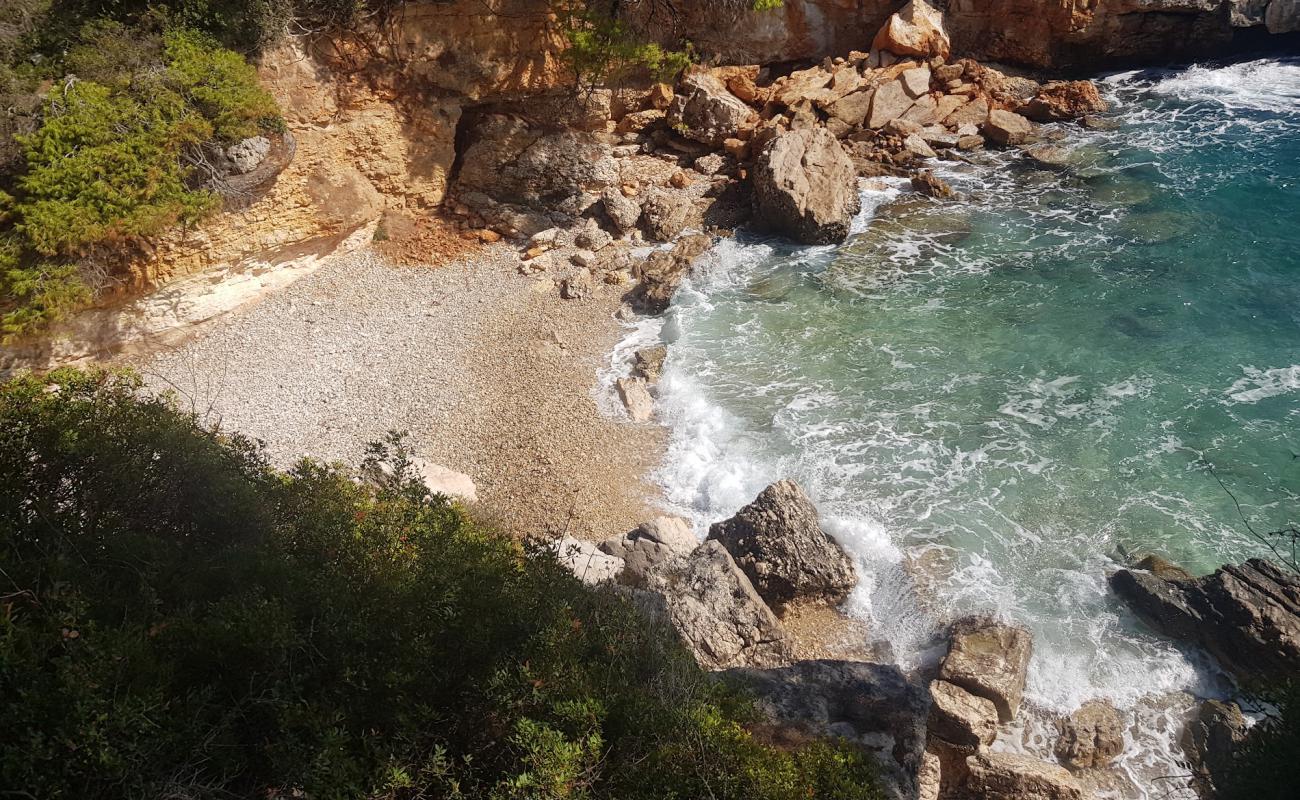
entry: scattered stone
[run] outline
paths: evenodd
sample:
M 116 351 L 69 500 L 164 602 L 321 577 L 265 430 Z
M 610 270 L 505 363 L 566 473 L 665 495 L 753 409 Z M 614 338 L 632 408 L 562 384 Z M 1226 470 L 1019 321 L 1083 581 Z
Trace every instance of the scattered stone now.
M 637 350 L 633 357 L 633 371 L 637 376 L 645 378 L 648 383 L 654 383 L 658 381 L 662 373 L 663 366 L 666 359 L 667 349 L 666 345 L 656 345 Z
M 1201 646 L 1215 656 L 1223 666 L 1241 680 L 1270 682 L 1294 675 L 1300 668 L 1300 576 L 1290 573 L 1263 559 L 1252 559 L 1240 565 L 1228 565 L 1205 577 L 1188 579 L 1162 569 L 1169 579 L 1145 571 L 1120 570 L 1110 577 L 1110 586 L 1142 620 L 1162 634 Z
M 967 762 L 970 774 L 966 784 L 970 794 L 983 800 L 1083 800 L 1085 796 L 1083 788 L 1073 776 L 1062 767 L 1044 762 L 1030 756 L 1008 753 L 984 751 L 970 757 Z
M 1027 142 L 1032 135 L 1033 125 L 1028 119 L 1016 113 L 998 109 L 989 112 L 987 119 L 980 128 L 986 137 L 1001 145 L 1017 145 Z
M 960 80 L 963 76 L 965 69 L 963 64 L 959 63 L 953 64 L 945 64 L 938 66 L 933 69 L 933 76 L 935 80 L 944 83 L 955 80 Z
M 991 701 L 974 695 L 955 685 L 941 680 L 931 681 L 930 690 L 932 700 L 928 722 L 929 734 L 961 747 L 977 748 L 982 745 L 990 745 L 996 737 L 998 721 L 997 709 Z
M 584 269 L 573 275 L 567 276 L 561 280 L 560 289 L 561 298 L 569 300 L 580 300 L 590 297 L 595 288 L 591 273 Z
M 928 95 L 923 95 L 905 112 L 902 118 L 916 123 L 923 126 L 936 123 L 940 119 L 937 115 L 937 104 L 934 98 Z
M 729 519 L 711 526 L 707 539 L 719 541 L 732 555 L 763 598 L 773 605 L 782 606 L 796 600 L 807 600 L 835 604 L 843 600 L 858 582 L 853 564 L 840 545 L 821 528 L 815 506 L 801 488 L 792 481 L 783 480 L 768 487 L 752 502 Z
M 843 241 L 847 236 L 851 221 L 860 209 L 854 164 L 837 139 L 823 128 L 788 131 L 779 135 L 765 146 L 757 161 L 752 178 L 756 218 L 770 229 L 807 244 L 824 244 Z
M 644 423 L 650 421 L 653 415 L 653 400 L 649 392 L 646 380 L 639 378 L 621 378 L 616 381 L 616 390 L 627 411 L 629 418 L 636 423 Z
M 1124 750 L 1124 719 L 1109 701 L 1095 700 L 1086 703 L 1069 717 L 1058 722 L 1059 737 L 1055 747 L 1056 756 L 1066 766 L 1072 769 L 1105 768 Z
M 585 584 L 593 586 L 613 582 L 624 567 L 622 559 L 611 556 L 599 550 L 595 544 L 566 535 L 552 544 L 559 562 Z
M 951 47 L 948 35 L 944 29 L 942 13 L 928 4 L 925 0 L 911 0 L 896 13 L 892 14 L 874 38 L 871 47 L 873 51 L 887 51 L 899 56 L 941 57 L 946 59 L 950 53 Z
M 977 134 L 960 136 L 957 141 L 957 149 L 966 152 L 984 148 L 985 141 L 983 137 Z
M 749 580 L 719 542 L 705 542 L 687 555 L 669 559 L 650 568 L 645 576 L 645 589 L 632 595 L 644 609 L 670 623 L 701 666 L 711 670 L 747 666 L 761 667 L 779 664 L 788 659 L 790 646 L 781 623 L 757 594 Z
M 950 649 L 940 665 L 939 677 L 993 703 L 997 709 L 999 720 L 1004 723 L 1012 720 L 1018 712 L 1023 695 L 1027 668 L 1032 649 L 1032 639 L 1029 631 L 980 617 L 965 617 L 952 624 Z
M 885 132 L 898 136 L 904 137 L 919 133 L 923 130 L 923 126 L 913 121 L 903 118 L 898 118 L 889 121 L 884 127 Z
M 240 141 L 226 149 L 225 154 L 232 166 L 235 173 L 243 175 L 251 172 L 262 164 L 271 151 L 272 143 L 268 138 L 261 136 L 254 136 Z
M 555 226 L 538 232 L 532 235 L 529 239 L 530 248 L 536 248 L 544 250 L 549 249 L 556 246 L 561 236 L 561 230 Z
M 867 118 L 873 101 L 874 91 L 870 89 L 865 89 L 850 93 L 839 98 L 828 106 L 827 112 L 832 119 L 840 121 L 850 129 L 860 127 Z

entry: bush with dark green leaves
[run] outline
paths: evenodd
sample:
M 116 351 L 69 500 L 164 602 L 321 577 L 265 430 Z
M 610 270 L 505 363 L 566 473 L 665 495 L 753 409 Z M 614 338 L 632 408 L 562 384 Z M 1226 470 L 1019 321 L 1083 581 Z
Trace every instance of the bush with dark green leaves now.
M 612 592 L 587 589 L 567 574 L 547 551 L 525 548 L 472 522 L 463 510 L 414 481 L 400 437 L 373 447 L 368 460 L 396 476 L 381 489 L 353 479 L 339 467 L 304 461 L 286 472 L 272 468 L 257 443 L 208 428 L 129 374 L 64 370 L 0 385 L 0 716 L 0 787 L 16 796 L 57 798 L 179 797 L 442 798 L 729 798 L 763 800 L 878 798 L 873 767 L 862 755 L 843 746 L 817 742 L 792 751 L 763 744 L 745 729 L 753 714 L 746 702 L 703 674 L 668 631 L 648 621 Z

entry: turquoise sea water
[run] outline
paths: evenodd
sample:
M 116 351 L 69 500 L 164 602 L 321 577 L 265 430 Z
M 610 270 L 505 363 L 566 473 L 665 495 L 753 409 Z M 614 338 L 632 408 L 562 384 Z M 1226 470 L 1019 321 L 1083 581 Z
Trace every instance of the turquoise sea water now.
M 986 609 L 1033 628 L 1036 639 L 1025 731 L 1004 736 L 998 747 L 1039 751 L 1050 749 L 1050 717 L 1095 696 L 1112 699 L 1135 719 L 1115 796 L 1160 797 L 1177 754 L 1172 725 L 1191 700 L 1175 693 L 1220 694 L 1226 686 L 1205 663 L 1146 632 L 1109 594 L 1104 579 L 1126 553 L 1157 552 L 1200 572 L 1260 552 L 1207 464 L 1233 492 L 1256 528 L 1297 521 L 1300 491 L 1300 61 L 1270 60 L 1109 77 L 1104 85 L 1122 127 L 1107 133 L 1068 128 L 1069 169 L 1044 171 L 1011 154 L 986 154 L 977 165 L 943 166 L 940 172 L 968 197 L 962 203 L 925 201 L 894 186 L 867 187 L 857 235 L 841 247 L 801 248 L 742 236 L 724 243 L 679 295 L 659 334 L 671 347 L 660 403 L 674 436 L 660 477 L 672 502 L 703 525 L 728 515 L 776 478 L 792 476 L 806 486 L 833 530 L 860 559 L 864 579 L 851 604 L 904 665 L 932 658 L 933 631 L 951 615 Z

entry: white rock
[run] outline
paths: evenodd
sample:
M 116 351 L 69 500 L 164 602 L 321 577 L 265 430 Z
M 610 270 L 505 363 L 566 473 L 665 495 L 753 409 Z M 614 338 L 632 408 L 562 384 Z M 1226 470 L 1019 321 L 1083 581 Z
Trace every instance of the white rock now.
M 422 483 L 433 493 L 456 498 L 468 503 L 474 503 L 478 501 L 475 484 L 469 476 L 438 464 L 416 458 L 411 461 Z
M 623 559 L 605 553 L 599 550 L 594 543 L 579 540 L 567 535 L 554 543 L 553 547 L 559 561 L 575 575 L 579 580 L 588 585 L 597 585 L 614 581 L 623 568 Z
M 653 416 L 653 400 L 649 392 L 646 380 L 639 378 L 621 378 L 616 381 L 616 389 L 627 410 L 630 419 L 634 422 L 648 422 Z

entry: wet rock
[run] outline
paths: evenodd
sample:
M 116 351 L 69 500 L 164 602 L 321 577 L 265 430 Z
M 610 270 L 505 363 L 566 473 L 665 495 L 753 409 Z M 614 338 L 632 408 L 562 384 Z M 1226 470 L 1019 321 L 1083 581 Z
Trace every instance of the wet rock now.
M 1029 756 L 997 752 L 982 752 L 968 758 L 969 777 L 966 784 L 970 794 L 983 800 L 1082 800 L 1085 796 L 1083 788 L 1071 774 L 1060 766 L 1043 762 Z
M 951 50 L 950 40 L 944 28 L 942 14 L 924 0 L 912 0 L 896 13 L 892 15 L 874 38 L 871 47 L 873 51 L 883 50 L 900 56 L 941 57 L 946 59 Z
M 992 743 L 997 734 L 998 714 L 993 703 L 985 698 L 978 697 L 955 685 L 941 680 L 931 681 L 930 692 L 932 700 L 928 721 L 928 734 L 959 746 L 974 748 Z
M 636 351 L 633 357 L 633 371 L 635 375 L 645 378 L 650 384 L 658 381 L 662 373 L 663 366 L 666 359 L 667 349 L 663 344 L 641 349 Z
M 1094 700 L 1086 703 L 1069 717 L 1058 722 L 1059 737 L 1055 747 L 1055 755 L 1066 766 L 1072 769 L 1101 768 L 1108 766 L 1123 750 L 1125 727 L 1123 717 L 1108 701 Z
M 1054 145 L 1041 144 L 1024 149 L 1025 155 L 1039 166 L 1051 169 L 1061 169 L 1067 167 L 1071 161 L 1070 152 L 1064 148 Z
M 735 137 L 740 129 L 754 113 L 746 103 L 731 93 L 723 82 L 707 72 L 691 73 L 682 79 L 678 93 L 668 111 L 668 122 L 686 137 L 711 146 L 720 147 L 725 139 Z
M 806 660 L 781 668 L 728 670 L 725 678 L 756 695 L 758 707 L 777 723 L 802 729 L 810 735 L 840 735 L 874 752 L 895 798 L 916 797 L 916 775 L 924 759 L 926 704 L 925 691 L 911 684 L 896 666 L 833 660 Z
M 1032 650 L 1032 639 L 1029 631 L 980 617 L 964 617 L 952 625 L 950 647 L 940 666 L 939 677 L 993 703 L 1001 722 L 1010 722 L 1018 712 L 1022 700 L 1027 668 Z
M 836 138 L 821 127 L 781 133 L 764 147 L 756 162 L 752 178 L 756 217 L 767 228 L 808 244 L 824 244 L 843 241 L 847 236 L 850 223 L 860 208 L 855 169 L 852 161 Z
M 1018 109 L 1021 114 L 1029 119 L 1039 122 L 1048 122 L 1077 119 L 1083 116 L 1108 111 L 1108 105 L 1101 96 L 1095 84 L 1086 80 L 1078 81 L 1054 81 L 1043 86 L 1034 97 Z
M 651 253 L 640 266 L 638 270 L 640 282 L 628 298 L 636 308 L 644 313 L 661 313 L 667 309 L 673 295 L 688 273 L 694 259 L 706 251 L 712 243 L 712 239 L 706 235 L 696 234 L 682 238 L 669 250 L 657 250 Z
M 1018 114 L 1000 109 L 995 109 L 989 112 L 988 117 L 981 127 L 983 134 L 989 139 L 1001 145 L 1018 145 L 1026 142 L 1032 137 L 1033 125 L 1029 120 Z
M 1190 579 L 1174 576 L 1163 578 L 1153 573 L 1121 569 L 1109 578 L 1111 587 L 1149 626 L 1170 637 L 1198 645 L 1214 655 L 1225 668 L 1242 680 L 1274 681 L 1294 674 L 1300 667 L 1300 576 L 1283 570 L 1264 559 L 1252 559 L 1240 565 L 1228 565 L 1205 577 Z
M 623 568 L 623 560 L 600 551 L 595 544 L 577 539 L 571 536 L 564 536 L 552 545 L 559 561 L 582 582 L 588 585 L 596 585 L 613 582 Z
M 1120 122 L 1116 119 L 1104 117 L 1093 114 L 1084 115 L 1080 120 L 1080 124 L 1084 127 L 1089 129 L 1106 131 L 1115 130 L 1120 127 Z
M 762 597 L 778 607 L 797 600 L 833 603 L 841 602 L 857 583 L 856 569 L 843 549 L 821 528 L 815 507 L 801 488 L 792 481 L 784 480 L 767 487 L 755 500 L 729 519 L 711 526 L 707 539 L 719 541 L 734 557 Z
M 637 527 L 623 536 L 609 539 L 597 545 L 602 552 L 623 560 L 625 566 L 619 576 L 620 583 L 644 588 L 647 574 L 651 568 L 672 558 L 689 554 L 699 544 L 689 524 L 685 520 L 675 517 L 659 517 Z
M 925 170 L 912 177 L 910 183 L 914 190 L 930 197 L 938 199 L 949 199 L 957 196 L 951 186 L 928 170 Z
M 1239 707 L 1234 703 L 1215 700 L 1205 700 L 1199 707 L 1194 718 L 1188 722 L 1182 734 L 1181 743 L 1190 768 L 1195 778 L 1194 784 L 1203 797 L 1212 798 L 1214 794 L 1213 775 L 1221 772 L 1230 765 L 1234 755 L 1246 740 L 1248 733 L 1247 722 Z
M 1181 567 L 1158 555 L 1151 554 L 1142 558 L 1133 565 L 1134 569 L 1143 570 L 1149 572 L 1158 578 L 1168 581 L 1172 580 L 1191 581 L 1195 577 Z
M 653 400 L 650 394 L 645 380 L 640 378 L 621 378 L 616 381 L 615 388 L 632 422 L 641 423 L 647 422 L 653 417 Z
M 675 557 L 652 567 L 645 576 L 645 590 L 633 597 L 645 609 L 662 617 L 670 623 L 699 663 L 707 669 L 749 666 L 773 666 L 789 659 L 790 646 L 781 623 L 757 594 L 749 580 L 719 542 L 705 542 L 686 556 Z
M 957 141 L 957 149 L 966 152 L 980 149 L 984 147 L 985 141 L 983 137 L 976 134 L 960 136 Z

